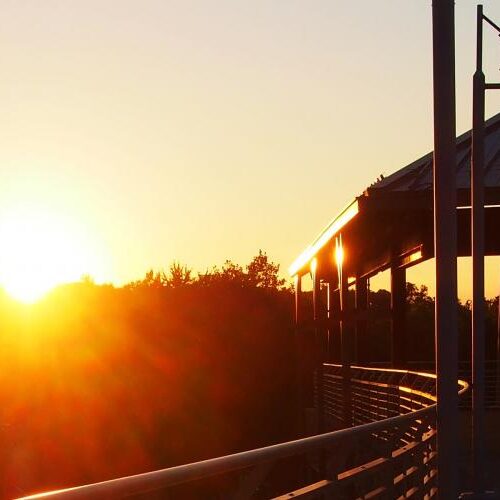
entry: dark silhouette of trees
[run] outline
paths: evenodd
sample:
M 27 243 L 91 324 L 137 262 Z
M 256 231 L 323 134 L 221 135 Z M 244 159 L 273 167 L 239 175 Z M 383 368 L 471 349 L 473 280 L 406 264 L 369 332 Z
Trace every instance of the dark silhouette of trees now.
M 3 368 L 0 372 L 0 395 L 2 402 L 0 445 L 7 460 L 0 464 L 2 479 L 0 497 L 12 497 L 31 492 L 102 480 L 211 457 L 285 440 L 291 437 L 290 405 L 293 401 L 292 303 L 294 298 L 278 275 L 279 267 L 268 260 L 266 253 L 260 253 L 246 268 L 228 261 L 221 267 L 196 276 L 184 265 L 173 263 L 167 272 L 150 270 L 143 279 L 121 288 L 96 285 L 90 280 L 60 287 L 41 302 L 29 308 L 14 306 L 7 297 L 0 298 L 2 329 L 0 344 L 4 357 Z
M 191 285 L 196 286 L 233 286 L 251 288 L 261 288 L 274 291 L 283 291 L 287 290 L 286 280 L 279 276 L 279 265 L 271 262 L 265 252 L 260 251 L 245 268 L 227 259 L 220 269 L 216 265 L 212 269 L 199 274 L 197 278 L 193 278 L 191 270 L 178 262 L 174 262 L 169 268 L 169 272 L 149 270 L 143 279 L 130 283 L 125 287 L 130 289 L 139 288 L 177 288 Z
M 259 250 L 259 254 L 255 257 L 247 267 L 247 276 L 249 281 L 253 286 L 267 289 L 282 290 L 285 285 L 285 280 L 279 278 L 279 265 L 273 263 L 269 261 L 267 255 L 261 250 Z

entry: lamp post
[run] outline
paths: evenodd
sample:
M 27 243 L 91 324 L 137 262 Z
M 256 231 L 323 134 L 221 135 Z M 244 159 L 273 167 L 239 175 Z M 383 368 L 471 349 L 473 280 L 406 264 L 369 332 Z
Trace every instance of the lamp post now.
M 477 14 L 476 68 L 473 78 L 473 117 L 472 140 L 471 183 L 471 243 L 473 298 L 472 305 L 472 380 L 473 384 L 472 409 L 473 482 L 475 495 L 485 494 L 484 475 L 485 443 L 484 421 L 485 341 L 484 256 L 484 151 L 485 125 L 485 90 L 490 89 L 500 89 L 500 84 L 486 83 L 482 67 L 483 23 L 487 23 L 500 33 L 500 27 L 483 14 L 483 5 L 477 5 Z

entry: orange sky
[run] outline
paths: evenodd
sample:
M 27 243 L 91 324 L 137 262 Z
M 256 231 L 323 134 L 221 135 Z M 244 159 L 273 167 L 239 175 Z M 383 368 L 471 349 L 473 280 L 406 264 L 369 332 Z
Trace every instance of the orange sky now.
M 215 1 L 125 0 L 47 0 L 40 2 L 5 0 L 0 23 L 2 117 L 0 124 L 0 219 L 19 206 L 63 215 L 79 238 L 86 241 L 89 258 L 81 260 L 81 272 L 118 284 L 140 277 L 149 267 L 167 267 L 175 258 L 201 271 L 228 258 L 244 264 L 262 248 L 284 269 L 339 210 L 382 173 L 389 174 L 432 149 L 431 54 L 431 2 L 392 0 L 345 2 L 334 0 L 290 1 L 281 0 Z M 457 133 L 470 128 L 471 77 L 474 65 L 474 1 L 457 0 Z M 486 64 L 490 80 L 499 80 L 498 38 L 487 31 L 485 40 Z M 487 294 L 498 293 L 500 262 L 488 267 Z M 500 111 L 500 91 L 488 96 L 487 115 Z M 494 19 L 500 20 L 500 3 L 485 0 L 485 12 Z M 429 265 L 415 276 L 415 281 L 430 281 Z M 469 295 L 465 272 L 461 292 Z

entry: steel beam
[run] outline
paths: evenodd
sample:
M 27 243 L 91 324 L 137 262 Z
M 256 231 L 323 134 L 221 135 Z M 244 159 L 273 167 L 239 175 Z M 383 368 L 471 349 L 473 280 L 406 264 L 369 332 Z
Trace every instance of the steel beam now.
M 433 78 L 434 126 L 434 233 L 436 284 L 435 326 L 436 352 L 437 392 L 438 493 L 440 499 L 451 499 L 458 497 L 458 410 L 457 387 L 458 370 L 457 327 L 457 245 L 456 222 L 456 171 L 455 76 L 454 23 L 454 0 L 433 0 L 432 10 L 433 20 Z

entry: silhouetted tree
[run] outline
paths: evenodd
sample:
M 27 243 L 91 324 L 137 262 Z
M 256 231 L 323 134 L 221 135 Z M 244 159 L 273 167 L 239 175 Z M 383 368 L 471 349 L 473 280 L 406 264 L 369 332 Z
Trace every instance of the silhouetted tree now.
M 269 261 L 267 254 L 261 250 L 259 250 L 259 254 L 255 257 L 247 267 L 247 274 L 250 284 L 259 287 L 278 290 L 282 289 L 285 283 L 285 280 L 279 277 L 279 265 Z
M 169 269 L 169 274 L 164 281 L 164 284 L 169 287 L 176 288 L 190 285 L 194 281 L 192 277 L 192 271 L 178 262 L 173 262 Z

